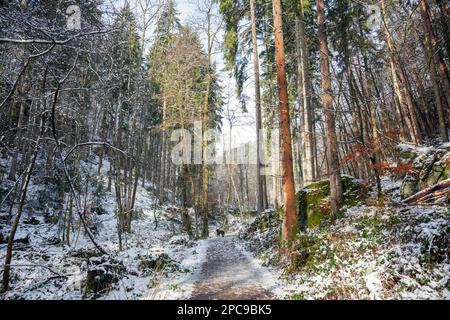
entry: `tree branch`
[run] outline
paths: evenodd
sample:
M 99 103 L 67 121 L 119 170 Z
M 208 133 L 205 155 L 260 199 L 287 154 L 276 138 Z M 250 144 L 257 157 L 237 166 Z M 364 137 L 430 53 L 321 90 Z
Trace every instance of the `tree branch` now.
M 41 39 L 22 39 L 4 38 L 0 38 L 0 43 L 11 43 L 23 45 L 32 44 L 43 44 L 60 45 L 64 45 L 76 39 L 89 36 L 104 34 L 111 32 L 112 32 L 116 29 L 111 29 L 113 30 L 108 30 L 96 31 L 85 33 L 79 33 L 69 38 L 62 40 L 57 40 L 53 39 L 49 40 Z

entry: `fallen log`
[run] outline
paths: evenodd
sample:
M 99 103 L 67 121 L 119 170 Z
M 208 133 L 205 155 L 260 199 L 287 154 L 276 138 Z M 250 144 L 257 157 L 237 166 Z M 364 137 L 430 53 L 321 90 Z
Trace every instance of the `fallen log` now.
M 423 190 L 419 192 L 404 200 L 403 199 L 403 203 L 410 204 L 416 202 L 429 195 L 437 191 L 450 187 L 450 179 L 447 179 L 437 184 Z
M 436 191 L 425 196 L 418 201 L 422 202 L 430 202 L 428 201 L 439 199 L 450 196 L 450 187 L 448 187 L 441 190 Z

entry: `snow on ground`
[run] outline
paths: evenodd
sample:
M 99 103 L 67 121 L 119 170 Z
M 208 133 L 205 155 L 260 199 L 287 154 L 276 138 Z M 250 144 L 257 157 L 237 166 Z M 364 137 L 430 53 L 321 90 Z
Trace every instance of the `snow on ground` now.
M 319 228 L 302 233 L 298 236 L 293 250 L 287 259 L 278 260 L 277 232 L 279 224 L 275 214 L 266 213 L 264 218 L 246 226 L 239 235 L 246 240 L 246 247 L 255 252 L 262 264 L 270 266 L 278 275 L 282 281 L 275 291 L 277 297 L 283 299 L 450 299 L 450 258 L 449 254 L 450 212 L 448 208 L 422 206 L 399 208 L 388 206 L 373 207 L 361 205 L 349 209 L 335 224 L 326 223 Z M 262 220 L 271 222 L 262 224 Z M 261 229 L 258 225 L 266 226 Z
M 114 185 L 110 192 L 104 191 L 99 200 L 103 213 L 92 216 L 92 222 L 96 225 L 95 238 L 110 255 L 100 256 L 78 224 L 71 233 L 71 247 L 61 242 L 62 228 L 58 214 L 64 209 L 55 209 L 51 202 L 58 203 L 53 190 L 44 184 L 45 180 L 34 179 L 31 184 L 28 201 L 15 239 L 21 242 L 15 244 L 12 265 L 11 284 L 12 290 L 6 294 L 5 299 L 137 299 L 238 298 L 323 299 L 450 299 L 450 212 L 448 208 L 433 206 L 413 206 L 405 207 L 373 201 L 373 206 L 361 205 L 350 208 L 334 224 L 326 223 L 320 227 L 300 234 L 293 252 L 285 259 L 279 260 L 278 241 L 280 221 L 276 213 L 268 212 L 242 226 L 238 218 L 228 216 L 230 230 L 239 230 L 239 238 L 232 233 L 223 238 L 217 238 L 211 224 L 211 239 L 193 241 L 182 235 L 181 225 L 174 208 L 158 206 L 147 185 L 138 187 L 136 202 L 136 216 L 132 223 L 132 232 L 124 240 L 124 249 L 119 252 L 115 212 Z M 104 272 L 109 278 L 104 279 L 102 274 L 94 276 L 111 285 L 99 294 L 86 290 L 87 274 L 93 271 Z M 382 186 L 392 200 L 398 198 L 399 183 L 383 178 Z M 0 232 L 8 235 L 7 212 L 0 213 Z M 97 180 L 100 185 L 106 186 L 106 164 Z M 0 244 L 0 261 L 4 260 L 6 244 Z M 86 165 L 85 171 L 93 170 Z
M 128 249 L 119 252 L 115 218 L 112 212 L 108 210 L 108 217 L 102 216 L 100 231 L 96 239 L 111 255 L 117 262 L 123 264 L 126 270 L 109 293 L 95 298 L 106 299 L 149 299 L 174 298 L 189 293 L 189 287 L 184 285 L 200 263 L 205 251 L 201 241 L 197 243 L 183 236 L 175 235 L 180 232 L 179 227 L 165 217 L 165 211 L 158 209 L 155 216 L 159 217 L 158 227 L 156 231 L 153 210 L 147 209 L 152 206 L 151 198 L 145 189 L 140 189 L 137 195 L 137 209 L 143 208 L 141 217 L 133 222 L 133 232 L 126 241 Z M 35 226 L 22 225 L 15 239 L 30 235 L 30 245 L 16 246 L 13 258 L 12 283 L 12 289 L 5 298 L 46 299 L 78 299 L 87 298 L 83 292 L 83 283 L 86 277 L 88 259 L 84 256 L 95 252 L 86 236 L 81 232 L 79 239 L 71 248 L 65 245 L 46 244 L 44 235 L 58 233 L 55 229 L 43 224 Z M 166 254 L 170 260 L 168 264 L 159 270 L 153 270 L 144 264 L 162 255 Z M 6 249 L 6 244 L 0 246 L 0 259 L 3 260 Z
M 432 146 L 423 146 L 407 143 L 402 143 L 397 145 L 397 149 L 401 152 L 413 152 L 420 155 L 429 153 L 436 149 Z
M 401 201 L 400 188 L 402 184 L 402 180 L 394 180 L 389 177 L 381 177 L 380 180 L 381 187 L 384 192 L 388 194 L 390 198 L 394 201 L 399 202 Z M 371 189 L 371 193 L 374 197 L 376 195 L 376 191 Z
M 158 206 L 148 184 L 138 187 L 135 208 L 135 218 L 132 222 L 132 232 L 123 238 L 124 248 L 119 251 L 114 184 L 106 192 L 108 163 L 106 161 L 99 175 L 93 177 L 102 191 L 99 199 L 95 199 L 95 186 L 89 189 L 87 200 L 90 206 L 98 206 L 102 214 L 94 214 L 88 218 L 95 227 L 93 231 L 97 242 L 108 252 L 108 256 L 102 255 L 96 250 L 78 222 L 70 233 L 71 245 L 66 244 L 61 240 L 64 230 L 58 211 L 64 212 L 64 208 L 54 208 L 59 200 L 55 198 L 52 188 L 38 177 L 33 179 L 29 189 L 29 204 L 25 209 L 15 239 L 23 239 L 24 243 L 15 244 L 12 264 L 11 289 L 3 298 L 8 299 L 106 299 L 110 300 L 125 299 L 187 299 L 192 297 L 215 298 L 205 290 L 214 282 L 221 293 L 224 288 L 244 299 L 251 294 L 256 298 L 271 297 L 277 280 L 266 268 L 260 266 L 239 244 L 236 234 L 229 233 L 225 238 L 217 238 L 215 234 L 216 223 L 210 223 L 210 239 L 194 241 L 183 235 L 175 207 Z M 241 225 L 236 217 L 228 214 L 228 229 L 237 230 Z M 88 162 L 81 167 L 88 175 L 96 171 Z M 4 260 L 7 244 L 0 244 L 0 261 Z M 8 223 L 3 223 L 0 231 L 7 236 L 9 231 Z M 47 198 L 42 209 L 33 206 L 42 202 L 42 194 Z M 88 281 L 90 272 L 95 277 Z M 45 165 L 41 161 L 38 166 Z M 5 212 L 0 212 L 5 217 Z
M 163 281 L 157 284 L 157 286 L 148 292 L 144 299 L 151 300 L 178 300 L 190 298 L 194 289 L 196 282 L 199 281 L 201 268 L 206 258 L 206 254 L 209 244 L 207 239 L 199 240 L 195 248 L 187 252 L 187 254 L 182 256 L 180 267 L 184 270 L 190 270 L 190 272 L 182 273 L 175 273 L 170 275 Z M 177 248 L 172 251 L 173 256 L 179 256 L 180 252 L 186 251 L 182 248 Z
M 177 215 L 168 207 L 161 207 L 156 205 L 154 196 L 148 190 L 150 186 L 138 186 L 135 210 L 136 217 L 132 222 L 132 233 L 124 237 L 124 249 L 119 252 L 117 229 L 116 209 L 113 184 L 111 192 L 105 191 L 101 199 L 102 215 L 95 214 L 90 218 L 96 227 L 94 231 L 96 241 L 109 253 L 109 257 L 102 256 L 96 250 L 78 223 L 70 236 L 72 242 L 70 247 L 61 241 L 62 230 L 60 223 L 48 221 L 51 215 L 35 210 L 31 204 L 25 208 L 15 239 L 23 239 L 23 243 L 14 244 L 11 277 L 11 290 L 5 295 L 6 299 L 147 299 L 180 298 L 189 295 L 194 283 L 192 277 L 205 255 L 206 249 L 203 241 L 193 241 L 182 235 L 181 224 Z M 86 291 L 85 287 L 88 270 L 105 270 L 114 277 L 112 287 L 97 295 Z M 29 203 L 34 204 L 43 185 L 31 182 L 29 193 Z M 110 166 L 106 164 L 97 180 L 105 187 L 107 183 L 106 169 Z M 4 261 L 6 250 L 6 243 L 0 245 L 0 261 Z M 9 226 L 5 223 L 0 230 L 5 236 L 9 233 Z M 6 219 L 6 212 L 0 212 L 0 215 Z M 48 202 L 46 210 L 51 211 L 50 206 Z

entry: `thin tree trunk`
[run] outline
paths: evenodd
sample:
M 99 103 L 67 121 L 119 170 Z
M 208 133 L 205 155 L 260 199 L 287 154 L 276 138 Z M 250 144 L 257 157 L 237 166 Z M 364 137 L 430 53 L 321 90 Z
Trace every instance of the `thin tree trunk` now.
M 301 140 L 302 146 L 301 150 L 302 158 L 302 169 L 303 185 L 307 185 L 311 183 L 315 180 L 315 176 L 313 150 L 313 122 L 311 96 L 312 94 L 312 86 L 309 68 L 309 57 L 304 23 L 303 0 L 300 0 L 299 8 L 299 14 L 296 18 L 296 33 L 297 55 L 298 91 L 298 98 L 301 105 L 300 113 L 301 115 Z
M 439 85 L 438 77 L 433 60 L 438 65 L 439 71 L 442 67 L 446 70 L 445 62 L 436 47 L 436 39 L 433 41 L 435 37 L 434 32 L 430 23 L 427 5 L 421 1 L 420 5 L 425 27 L 427 31 L 425 38 L 425 42 L 424 49 L 428 67 L 429 67 L 435 100 L 439 123 L 439 130 L 441 138 L 444 142 L 449 142 L 449 136 L 446 122 L 445 111 L 448 107 L 444 107 L 441 97 L 441 89 Z M 446 86 L 449 85 L 442 81 L 446 90 L 447 97 L 450 97 Z M 446 72 L 441 73 L 441 77 L 448 79 Z
M 337 138 L 336 134 L 333 104 L 331 90 L 331 82 L 329 54 L 326 25 L 325 24 L 325 6 L 323 0 L 317 0 L 318 29 L 320 46 L 320 61 L 322 77 L 323 97 L 323 102 L 325 118 L 325 123 L 327 152 L 327 156 L 330 178 L 330 191 L 331 211 L 335 218 L 343 202 L 343 194 L 339 160 Z
M 432 54 L 430 51 L 429 46 L 427 49 L 427 44 L 429 44 L 429 39 L 430 38 L 426 37 L 426 43 L 423 47 L 427 58 L 427 65 L 431 75 L 431 79 L 435 100 L 437 115 L 438 113 L 439 129 L 440 135 L 443 142 L 449 142 L 449 137 L 447 127 L 447 123 L 445 114 L 445 110 L 443 102 L 441 98 L 442 94 L 441 87 L 440 89 L 438 76 L 435 68 L 435 64 L 433 62 Z
M 440 10 L 440 17 L 442 29 L 442 33 L 444 34 L 446 52 L 447 56 L 447 59 L 450 58 L 450 28 L 450 23 L 449 14 L 450 16 L 449 4 L 448 0 L 437 0 L 438 5 Z
M 73 197 L 70 193 L 69 198 L 68 209 L 66 220 L 66 242 L 69 247 L 71 245 L 70 238 L 70 233 L 72 225 L 73 207 Z
M 397 72 L 396 65 L 401 68 L 397 57 L 397 53 L 393 42 L 391 34 L 388 28 L 387 7 L 386 9 L 385 0 L 382 0 L 381 2 L 383 14 L 383 18 L 386 40 L 387 41 L 390 59 L 390 67 L 392 75 L 394 90 L 406 121 L 408 131 L 412 133 L 412 137 L 416 143 L 420 143 L 420 134 L 418 131 L 417 121 L 413 120 L 417 118 L 415 117 L 414 107 L 412 104 L 412 99 L 404 79 L 403 70 Z M 401 89 L 400 83 L 405 91 L 402 93 Z M 404 132 L 405 136 L 406 134 L 405 130 Z M 404 96 L 406 100 L 405 103 Z
M 427 3 L 423 0 L 419 0 L 419 4 L 426 32 L 431 43 L 431 48 L 434 55 L 434 59 L 438 69 L 447 99 L 450 102 L 450 84 L 447 66 L 442 56 L 441 51 L 439 47 L 439 41 L 436 34 L 433 29 L 429 9 Z
M 208 197 L 209 193 L 209 178 L 210 170 L 208 162 L 208 143 L 206 133 L 208 129 L 209 123 L 209 98 L 211 90 L 211 84 L 212 80 L 211 71 L 211 51 L 208 51 L 208 65 L 207 86 L 206 91 L 205 100 L 202 113 L 202 145 L 203 159 L 202 182 L 202 237 L 206 239 L 209 235 L 209 201 Z M 208 37 L 208 48 L 210 48 L 210 41 Z
M 9 175 L 9 179 L 14 181 L 16 177 L 17 171 L 18 160 L 18 156 L 21 144 L 21 135 L 22 131 L 21 131 L 24 114 L 25 105 L 24 101 L 21 101 L 20 105 L 18 121 L 17 122 L 16 131 L 16 136 L 14 140 L 14 145 L 15 145 L 13 157 L 11 163 Z
M 255 97 L 256 119 L 256 159 L 257 163 L 256 168 L 256 185 L 257 183 L 256 192 L 256 204 L 256 208 L 258 213 L 262 212 L 265 209 L 264 204 L 264 191 L 261 172 L 261 159 L 263 148 L 261 148 L 262 143 L 261 142 L 265 139 L 261 139 L 262 131 L 261 101 L 260 83 L 259 64 L 258 45 L 257 41 L 256 18 L 256 11 L 255 0 L 250 0 L 251 21 L 252 27 L 252 34 L 253 56 L 253 63 L 255 87 Z
M 162 136 L 161 147 L 161 151 L 162 155 L 160 165 L 160 170 L 161 170 L 159 179 L 158 184 L 158 196 L 160 201 L 164 201 L 165 199 L 165 188 L 166 166 L 166 161 L 167 163 L 166 154 L 167 143 L 166 139 L 167 119 L 167 99 L 165 95 L 163 98 L 163 120 L 161 138 Z

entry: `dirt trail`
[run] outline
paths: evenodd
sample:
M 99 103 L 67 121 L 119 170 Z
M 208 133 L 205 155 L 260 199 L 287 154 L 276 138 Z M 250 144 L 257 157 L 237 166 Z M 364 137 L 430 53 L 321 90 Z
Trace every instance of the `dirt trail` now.
M 274 297 L 269 287 L 274 285 L 273 276 L 265 269 L 256 265 L 235 243 L 238 241 L 237 236 L 232 233 L 223 237 L 209 239 L 209 246 L 206 253 L 206 259 L 194 288 L 191 299 L 194 300 L 229 300 L 233 299 L 250 300 L 258 300 L 273 299 Z

